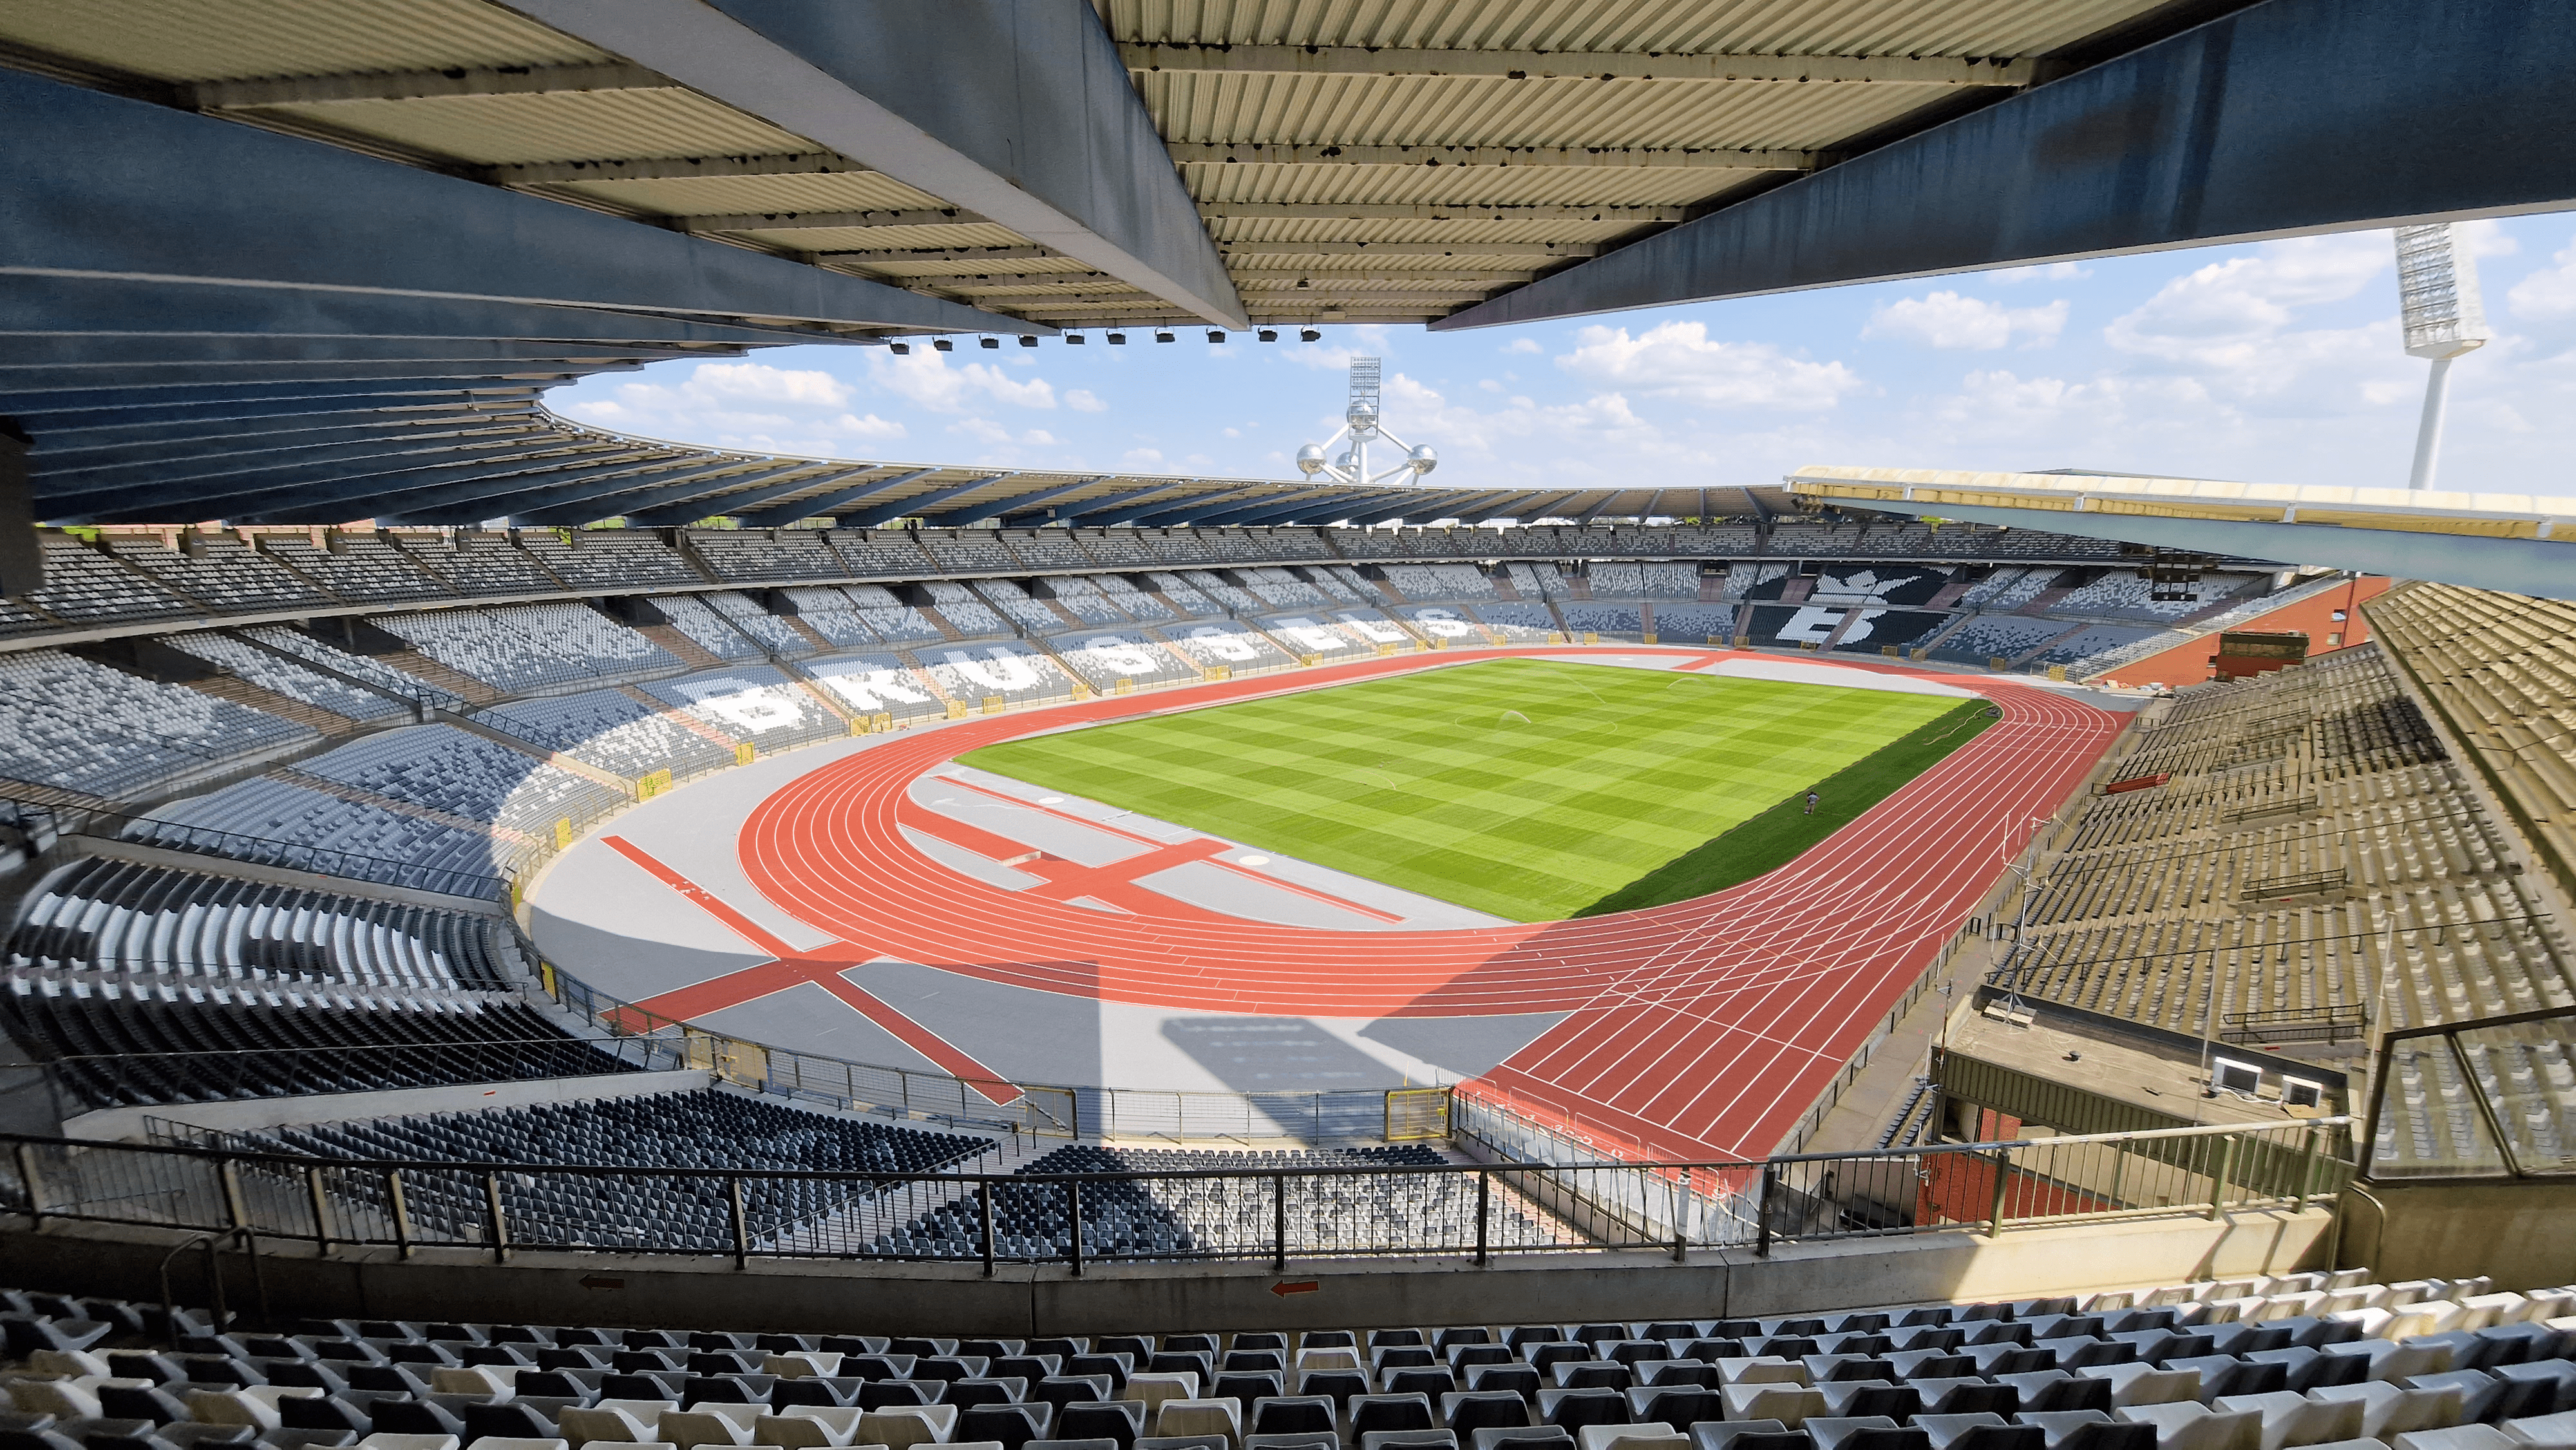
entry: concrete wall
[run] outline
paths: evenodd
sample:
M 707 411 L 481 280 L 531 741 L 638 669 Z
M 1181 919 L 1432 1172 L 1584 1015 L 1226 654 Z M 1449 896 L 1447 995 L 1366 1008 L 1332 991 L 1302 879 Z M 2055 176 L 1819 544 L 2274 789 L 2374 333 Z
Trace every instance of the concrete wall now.
M 2380 1279 L 2391 1281 L 2430 1276 L 2492 1275 L 2499 1289 L 2520 1289 L 2576 1283 L 2576 1183 L 2562 1181 L 2416 1185 L 2373 1183 L 2351 1196 L 2337 1262 L 2341 1266 L 2369 1266 Z
M 364 1093 L 242 1099 L 202 1103 L 131 1106 L 97 1110 L 66 1120 L 61 1136 L 98 1140 L 140 1140 L 146 1116 L 221 1132 L 248 1132 L 281 1126 L 479 1110 L 701 1090 L 711 1085 L 707 1071 L 685 1070 L 470 1084 Z
M 736 1271 L 728 1259 L 524 1253 L 497 1267 L 486 1252 L 427 1248 L 405 1262 L 388 1250 L 343 1251 L 318 1259 L 307 1246 L 279 1244 L 260 1262 L 272 1309 L 280 1317 L 368 1317 L 816 1332 L 1035 1334 L 1741 1316 L 1963 1299 L 2012 1299 L 2322 1266 L 2332 1215 L 2315 1209 L 2303 1215 L 2246 1214 L 2218 1222 L 2186 1217 L 2013 1232 L 1993 1241 L 1972 1232 L 1946 1232 L 1812 1246 L 1782 1245 L 1766 1260 L 1744 1251 L 1694 1253 L 1679 1266 L 1662 1254 L 1578 1254 L 1510 1259 L 1490 1268 L 1417 1260 L 1292 1262 L 1284 1275 L 1260 1265 L 1094 1268 L 1078 1279 L 1061 1266 L 1011 1266 L 989 1281 L 977 1267 L 762 1260 Z M 179 1237 L 159 1230 L 65 1225 L 0 1232 L 0 1282 L 35 1289 L 158 1299 L 158 1265 Z M 174 1269 L 173 1290 L 184 1302 L 205 1302 L 200 1255 L 187 1254 Z M 247 1266 L 230 1254 L 225 1281 L 232 1305 L 256 1303 Z

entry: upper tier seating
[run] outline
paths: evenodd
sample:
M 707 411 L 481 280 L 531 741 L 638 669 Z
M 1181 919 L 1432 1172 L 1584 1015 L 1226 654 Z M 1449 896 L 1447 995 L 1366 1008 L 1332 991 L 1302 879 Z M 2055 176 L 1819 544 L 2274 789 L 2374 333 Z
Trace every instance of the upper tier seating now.
M 1555 618 L 1542 603 L 1481 603 L 1472 607 L 1472 613 L 1488 627 L 1514 643 L 1549 643 L 1560 637 L 1562 633 Z
M 186 597 L 220 611 L 243 613 L 269 612 L 335 602 L 328 593 L 232 535 L 191 535 L 186 550 L 163 546 L 157 536 L 113 536 L 104 541 L 111 556 L 150 575 Z
M 1060 529 L 1043 530 L 1002 530 L 1000 541 L 1015 557 L 1030 567 L 1040 569 L 1080 569 L 1092 567 L 1092 560 L 1072 539 L 1068 531 Z
M 376 722 L 408 717 L 412 712 L 406 704 L 302 666 L 292 660 L 213 630 L 164 637 L 163 643 L 272 692 L 358 722 Z
M 566 530 L 566 534 L 534 529 L 521 533 L 521 543 L 548 571 L 575 588 L 648 588 L 659 585 L 697 585 L 708 581 L 655 530 Z
M 345 601 L 371 604 L 398 600 L 452 597 L 455 591 L 399 550 L 375 536 L 334 532 L 327 547 L 316 547 L 307 536 L 270 534 L 261 537 L 260 548 Z
M 1382 596 L 1371 593 L 1366 595 L 1328 567 L 1309 566 L 1295 571 L 1295 576 L 1308 583 L 1331 601 L 1353 603 L 1378 602 Z
M 582 604 L 526 604 L 379 617 L 376 622 L 443 665 L 509 694 L 553 692 L 680 670 L 684 664 L 652 641 Z
M 461 712 L 469 703 L 462 698 L 444 691 L 417 676 L 331 646 L 300 631 L 279 625 L 254 625 L 240 631 L 246 637 L 339 674 L 405 698 L 421 701 L 440 708 Z
M 0 654 L 0 777 L 115 799 L 129 798 L 246 755 L 286 748 L 318 738 L 312 728 L 184 687 L 145 680 L 50 648 Z
M 2088 658 L 2159 637 L 2159 632 L 2145 628 L 2103 625 L 2090 627 L 2055 640 L 2027 661 L 2029 667 L 2036 669 L 2054 665 L 2067 666 L 2070 678 L 2077 675 Z
M 529 1163 L 650 1168 L 781 1168 L 832 1172 L 920 1174 L 989 1153 L 989 1139 L 897 1127 L 772 1103 L 730 1092 L 703 1090 L 417 1117 L 321 1124 L 238 1136 L 238 1146 L 334 1159 Z M 732 1232 L 724 1178 L 613 1176 L 589 1181 L 595 1191 L 579 1199 L 559 1199 L 516 1174 L 503 1185 L 514 1241 L 708 1251 L 729 1248 Z M 745 1185 L 746 1228 L 756 1244 L 767 1245 L 871 1195 L 863 1182 L 765 1179 Z M 474 1237 L 487 1214 L 481 1175 L 415 1172 L 406 1184 L 408 1207 L 425 1229 L 440 1236 Z
M 820 531 L 808 529 L 690 529 L 685 536 L 700 560 L 727 581 L 755 583 L 800 579 L 829 579 L 849 576 L 851 567 L 833 550 Z
M 1558 607 L 1569 629 L 1579 633 L 1636 635 L 1642 631 L 1642 613 L 1636 605 L 1595 603 L 1569 600 Z
M 1637 600 L 1643 598 L 1645 591 L 1643 566 L 1635 563 L 1611 561 L 1596 561 L 1588 566 L 1586 573 L 1592 598 L 1599 600 Z
M 1239 570 L 1235 573 L 1244 588 L 1275 608 L 1296 608 L 1323 605 L 1327 597 L 1313 586 L 1283 568 L 1268 567 Z
M 2037 874 L 2022 948 L 2007 964 L 2024 993 L 2189 1034 L 2230 1014 L 2276 1013 L 2300 1020 L 2365 1009 L 2393 1029 L 2576 1004 L 2576 963 L 2535 890 L 2517 873 L 2505 840 L 2398 684 L 2376 646 L 2361 646 L 2248 682 L 2202 684 L 2181 692 L 2164 718 L 2147 722 L 2116 769 L 2124 779 L 2165 773 L 2163 786 L 2080 800 L 2060 857 Z
M 990 574 L 1019 572 L 1023 566 L 992 530 L 961 529 L 953 532 L 925 530 L 918 534 L 917 541 L 931 557 L 939 572 L 953 574 Z
M 2196 613 L 2213 603 L 2261 580 L 2238 575 L 2212 574 L 2195 584 L 2154 585 L 2142 574 L 2132 570 L 2109 570 L 2091 582 L 2071 590 L 2053 606 L 2064 614 L 2169 619 Z M 2188 599 L 2156 600 L 2152 595 L 2157 592 L 2191 595 Z
M 638 778 L 668 768 L 678 780 L 734 763 L 733 753 L 621 690 L 603 689 L 575 695 L 517 701 L 486 709 L 476 717 L 479 723 L 619 776 Z
M 557 821 L 568 818 L 577 825 L 617 807 L 623 794 L 596 781 L 456 727 L 442 724 L 405 727 L 373 734 L 298 764 L 296 772 L 453 818 L 485 823 L 532 838 L 553 838 Z
M 451 584 L 460 593 L 482 595 L 542 594 L 560 592 L 568 582 L 558 579 L 512 534 L 459 529 L 448 539 L 434 533 L 405 532 L 395 535 L 404 551 Z
M 1648 563 L 1642 567 L 1643 593 L 1648 598 L 1693 601 L 1699 598 L 1700 573 L 1696 564 Z
M 34 628 L 52 629 L 64 624 L 91 626 L 190 617 L 200 613 L 198 607 L 141 571 L 123 564 L 74 538 L 46 534 L 42 540 L 45 586 L 28 596 L 26 602 L 42 613 L 25 615 Z M 13 622 L 24 611 L 14 604 L 8 606 Z
M 513 985 L 500 963 L 516 953 L 490 918 L 90 856 L 52 872 L 22 904 L 6 946 L 8 967 L 412 990 L 507 992 Z
M 1730 644 L 1737 619 L 1737 608 L 1730 605 L 1697 606 L 1659 603 L 1655 608 L 1655 623 L 1659 641 L 1666 643 L 1690 643 L 1704 640 L 1724 644 Z
M 1387 578 L 1406 598 L 1420 602 L 1443 600 L 1489 600 L 1495 597 L 1492 581 L 1482 570 L 1472 565 L 1454 564 L 1421 565 L 1391 564 L 1386 567 Z
M 745 595 L 730 591 L 717 591 L 704 596 L 705 602 L 770 654 L 791 658 L 799 658 L 817 652 L 814 644 L 784 620 L 770 613 Z
M 1221 562 L 1220 558 L 1203 542 L 1195 531 L 1187 529 L 1167 529 L 1163 530 L 1137 530 L 1137 539 L 1158 561 L 1178 565 L 1206 565 Z
M 847 561 L 858 576 L 917 578 L 938 569 L 908 531 L 833 530 L 827 535 L 834 551 Z
M 656 595 L 650 601 L 677 630 L 700 648 L 721 660 L 756 660 L 764 657 L 758 645 L 705 600 L 696 595 Z
M 1158 562 L 1156 555 L 1146 547 L 1136 530 L 1073 530 L 1076 542 L 1090 558 L 1102 566 L 1118 568 L 1145 568 Z

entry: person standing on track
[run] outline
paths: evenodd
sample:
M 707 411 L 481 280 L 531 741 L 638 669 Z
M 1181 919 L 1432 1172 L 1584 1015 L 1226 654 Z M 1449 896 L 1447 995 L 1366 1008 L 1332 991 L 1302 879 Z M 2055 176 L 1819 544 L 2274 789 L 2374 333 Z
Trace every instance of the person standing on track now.
M 1805 795 L 1805 814 L 1810 816 L 1814 814 L 1820 801 L 1820 795 L 1818 791 L 1812 789 Z

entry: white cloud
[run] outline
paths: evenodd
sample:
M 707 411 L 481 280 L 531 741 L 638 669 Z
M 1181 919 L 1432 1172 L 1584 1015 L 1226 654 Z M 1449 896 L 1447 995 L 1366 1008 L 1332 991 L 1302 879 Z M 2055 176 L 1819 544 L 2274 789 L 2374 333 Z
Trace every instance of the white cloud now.
M 971 395 L 981 393 L 1003 403 L 1046 410 L 1057 405 L 1052 385 L 1041 376 L 1017 381 L 997 367 L 977 361 L 952 367 L 948 355 L 932 349 L 917 349 L 907 356 L 897 356 L 888 351 L 872 350 L 867 364 L 872 381 L 928 409 L 945 412 L 962 411 Z
M 2045 345 L 2056 340 L 2068 317 L 2070 303 L 2063 297 L 2038 308 L 2011 308 L 1944 289 L 1920 298 L 1903 298 L 1875 310 L 1862 335 L 1894 337 L 1941 349 L 1991 350 L 2005 347 L 2018 335 L 2027 345 Z
M 2571 241 L 2569 246 L 2554 253 L 2551 259 L 2553 265 L 2535 269 L 2510 288 L 2507 295 L 2510 309 L 2514 316 L 2531 321 L 2554 321 L 2576 316 L 2576 241 Z
M 1128 468 L 1138 470 L 1156 470 L 1165 462 L 1164 456 L 1159 450 L 1151 448 L 1134 448 L 1126 451 L 1122 456 L 1122 464 Z
M 1542 346 L 1534 337 L 1520 337 L 1505 346 L 1502 351 L 1508 354 L 1538 354 L 1544 350 Z
M 838 455 L 866 443 L 906 437 L 902 422 L 852 410 L 856 388 L 822 371 L 779 368 L 758 362 L 707 362 L 696 364 L 685 378 L 673 383 L 598 380 L 606 396 L 570 396 L 561 403 L 562 412 L 582 422 L 655 437 L 687 438 L 724 447 L 795 454 Z
M 2111 322 L 2103 337 L 2119 351 L 2168 362 L 2245 373 L 2261 369 L 2279 375 L 2287 361 L 2279 349 L 2292 340 L 2297 308 L 2348 299 L 2393 265 L 2393 250 L 2384 231 L 2291 240 L 2267 244 L 2254 254 L 2209 264 L 2168 282 L 2141 306 Z
M 2090 278 L 2093 274 L 2092 270 L 2072 261 L 1995 269 L 1983 274 L 1986 281 L 2004 284 L 2013 284 L 2036 280 L 2060 281 Z
M 1087 389 L 1071 389 L 1064 394 L 1064 402 L 1067 407 L 1077 412 L 1096 413 L 1107 411 L 1108 405 Z
M 1817 363 L 1785 352 L 1767 343 L 1711 340 L 1700 322 L 1665 322 L 1633 338 L 1625 328 L 1585 327 L 1577 334 L 1578 347 L 1556 359 L 1558 366 L 1576 375 L 1629 388 L 1646 397 L 1668 397 L 1718 407 L 1818 410 L 1833 408 L 1842 396 L 1864 386 L 1858 375 L 1841 362 Z

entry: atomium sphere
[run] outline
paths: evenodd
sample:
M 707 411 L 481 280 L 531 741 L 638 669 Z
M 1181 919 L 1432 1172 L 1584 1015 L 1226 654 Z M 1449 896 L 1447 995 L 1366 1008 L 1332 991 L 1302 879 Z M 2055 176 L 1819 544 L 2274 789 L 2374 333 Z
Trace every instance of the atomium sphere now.
M 1364 401 L 1354 401 L 1346 411 L 1346 421 L 1354 431 L 1364 432 L 1374 428 L 1379 420 L 1378 410 L 1374 404 Z
M 1295 458 L 1296 464 L 1302 473 L 1310 476 L 1321 472 L 1325 466 L 1325 453 L 1320 445 L 1308 444 L 1299 448 Z
M 1357 458 L 1355 452 L 1346 450 L 1335 459 L 1335 466 L 1345 472 L 1349 472 L 1357 468 Z
M 1409 465 L 1416 475 L 1426 475 L 1435 469 L 1438 461 L 1434 449 L 1427 445 L 1417 445 L 1409 451 L 1407 457 Z

